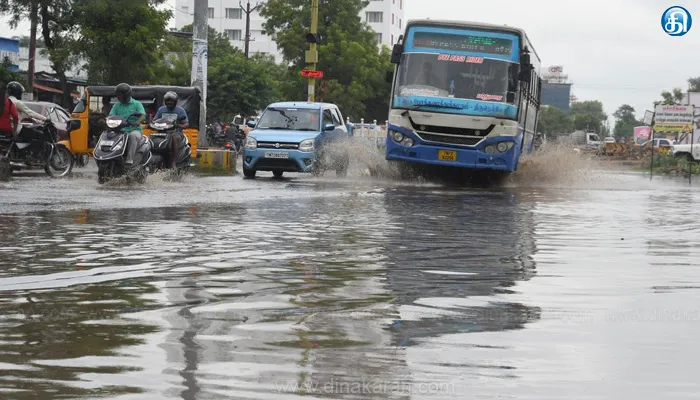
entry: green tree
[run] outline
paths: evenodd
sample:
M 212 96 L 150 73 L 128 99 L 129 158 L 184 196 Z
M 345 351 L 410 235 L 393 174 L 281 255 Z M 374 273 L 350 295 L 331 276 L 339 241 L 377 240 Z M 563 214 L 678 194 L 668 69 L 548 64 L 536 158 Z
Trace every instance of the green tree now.
M 571 113 L 573 117 L 574 130 L 589 130 L 598 133 L 604 133 L 604 124 L 608 117 L 603 110 L 603 104 L 599 101 L 586 101 L 573 104 L 571 108 Z
M 80 27 L 80 35 L 76 46 L 87 61 L 88 80 L 93 83 L 112 84 L 123 82 L 135 84 L 143 84 L 153 81 L 161 64 L 160 53 L 156 50 L 166 34 L 166 26 L 172 15 L 172 10 L 160 10 L 156 7 L 166 0 L 74 0 L 72 7 L 76 25 Z
M 12 81 L 17 81 L 23 84 L 26 84 L 22 76 L 17 72 L 12 70 L 12 66 L 13 64 L 11 60 L 7 56 L 2 60 L 2 64 L 0 64 L 0 85 L 4 85 Z
M 10 16 L 10 27 L 16 28 L 21 21 L 36 18 L 38 26 L 37 48 L 51 59 L 52 67 L 57 75 L 64 91 L 63 104 L 70 104 L 70 94 L 68 90 L 65 72 L 71 68 L 76 62 L 74 40 L 76 33 L 76 26 L 73 17 L 71 0 L 0 0 L 0 14 Z M 28 38 L 26 40 L 28 46 Z
M 207 117 L 211 120 L 217 119 L 230 120 L 238 113 L 250 115 L 270 103 L 281 99 L 280 83 L 286 75 L 286 68 L 274 63 L 274 57 L 254 54 L 247 60 L 242 51 L 231 46 L 230 42 L 224 35 L 209 27 L 208 35 L 207 102 Z M 169 85 L 189 85 L 192 59 L 191 51 L 192 44 L 191 40 L 170 36 L 162 40 L 159 52 L 163 56 L 158 77 L 154 83 Z M 192 25 L 183 27 L 182 32 L 192 32 Z
M 376 34 L 358 15 L 370 2 L 366 0 L 333 0 L 332 4 L 328 3 L 319 7 L 319 22 L 318 31 L 320 40 L 318 44 L 319 60 L 317 68 L 325 73 L 316 90 L 318 96 L 317 100 L 337 103 L 344 114 L 356 120 L 362 118 L 384 120 L 388 113 L 388 101 L 390 93 L 390 86 L 385 80 L 386 72 L 392 70 L 389 49 L 380 50 L 377 45 Z M 309 47 L 304 38 L 309 31 L 311 19 L 311 2 L 306 0 L 268 0 L 261 9 L 260 14 L 266 18 L 264 30 L 278 45 L 286 62 L 291 65 L 287 75 L 289 84 L 285 88 L 284 95 L 289 99 L 307 99 L 306 81 L 299 76 L 299 72 L 305 65 L 305 51 Z
M 635 113 L 635 109 L 631 106 L 627 104 L 622 104 L 613 115 L 616 120 L 614 131 L 614 136 L 619 139 L 633 136 L 634 132 L 634 127 L 644 125 L 642 121 L 637 120 Z
M 573 119 L 569 114 L 557 107 L 549 106 L 543 106 L 539 114 L 538 126 L 538 130 L 543 133 L 548 135 L 565 134 L 570 133 L 573 129 Z

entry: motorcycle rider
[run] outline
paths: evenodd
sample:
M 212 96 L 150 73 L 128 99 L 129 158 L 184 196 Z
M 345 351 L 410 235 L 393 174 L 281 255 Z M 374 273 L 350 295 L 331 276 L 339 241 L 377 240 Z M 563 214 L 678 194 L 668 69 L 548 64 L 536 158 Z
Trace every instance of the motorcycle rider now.
M 171 168 L 175 168 L 177 163 L 177 156 L 180 143 L 184 140 L 184 134 L 182 130 L 190 126 L 187 114 L 183 107 L 177 106 L 178 96 L 176 92 L 170 91 L 164 95 L 164 105 L 160 107 L 157 111 L 154 119 L 157 120 L 161 118 L 165 115 L 174 119 L 176 127 L 181 128 L 174 131 L 178 134 L 173 134 L 171 143 L 172 149 L 171 164 Z
M 6 88 L 6 92 L 9 98 L 13 103 L 17 109 L 19 113 L 20 121 L 26 118 L 33 118 L 42 121 L 42 122 L 48 118 L 32 110 L 25 104 L 20 100 L 25 90 L 23 86 L 18 82 L 12 81 L 7 84 Z
M 131 121 L 132 127 L 126 127 L 122 128 L 123 132 L 127 133 L 128 137 L 127 140 L 126 157 L 125 164 L 132 166 L 134 162 L 133 158 L 137 149 L 139 141 L 143 136 L 143 132 L 141 124 L 146 118 L 146 114 L 145 109 L 142 103 L 136 100 L 131 96 L 132 90 L 128 84 L 124 83 L 120 83 L 116 88 L 116 95 L 118 102 L 114 105 L 110 111 L 109 116 L 117 115 L 127 119 L 135 113 L 141 114 L 138 118 Z

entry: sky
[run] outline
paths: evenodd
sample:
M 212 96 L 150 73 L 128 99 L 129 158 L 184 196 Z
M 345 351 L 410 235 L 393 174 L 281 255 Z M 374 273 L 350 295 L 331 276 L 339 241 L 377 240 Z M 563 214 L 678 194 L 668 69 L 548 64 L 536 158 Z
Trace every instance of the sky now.
M 632 104 L 641 120 L 645 110 L 651 110 L 661 91 L 678 87 L 686 89 L 688 77 L 700 76 L 700 53 L 692 53 L 700 47 L 700 1 L 694 0 L 527 0 L 404 0 L 405 20 L 428 18 L 433 19 L 456 19 L 517 26 L 526 31 L 544 66 L 561 65 L 573 84 L 572 91 L 579 101 L 598 100 L 602 102 L 605 110 L 610 116 L 622 104 Z M 661 15 L 669 6 L 683 6 L 698 19 L 685 36 L 673 37 L 666 34 L 661 28 Z M 29 24 L 22 24 L 14 31 L 7 26 L 6 19 L 1 19 L 0 36 L 28 34 Z M 175 0 L 169 0 L 170 7 L 174 7 Z M 230 0 L 237 5 L 239 0 Z

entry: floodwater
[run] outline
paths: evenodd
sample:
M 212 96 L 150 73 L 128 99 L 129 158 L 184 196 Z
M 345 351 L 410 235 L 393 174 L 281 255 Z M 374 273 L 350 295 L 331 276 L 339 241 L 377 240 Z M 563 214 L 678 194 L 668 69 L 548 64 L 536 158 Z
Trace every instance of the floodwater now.
M 595 170 L 567 156 L 535 159 L 502 188 L 473 189 L 369 178 L 356 172 L 347 178 L 296 176 L 282 180 L 233 177 L 189 177 L 182 182 L 165 182 L 152 176 L 144 187 L 99 186 L 88 167 L 74 179 L 54 180 L 30 175 L 0 186 L 0 398 L 7 399 L 374 399 L 686 399 L 700 396 L 700 382 L 693 366 L 700 355 L 700 210 L 700 190 L 683 179 L 648 178 L 638 173 Z

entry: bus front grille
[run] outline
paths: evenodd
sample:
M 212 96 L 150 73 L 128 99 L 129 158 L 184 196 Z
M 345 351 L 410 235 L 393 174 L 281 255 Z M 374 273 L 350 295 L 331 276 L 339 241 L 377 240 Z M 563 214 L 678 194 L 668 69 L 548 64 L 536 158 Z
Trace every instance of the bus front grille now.
M 417 135 L 423 140 L 427 142 L 431 142 L 443 144 L 465 146 L 474 146 L 485 138 L 477 137 L 462 137 L 452 136 L 436 135 L 430 134 L 423 132 L 417 132 Z

